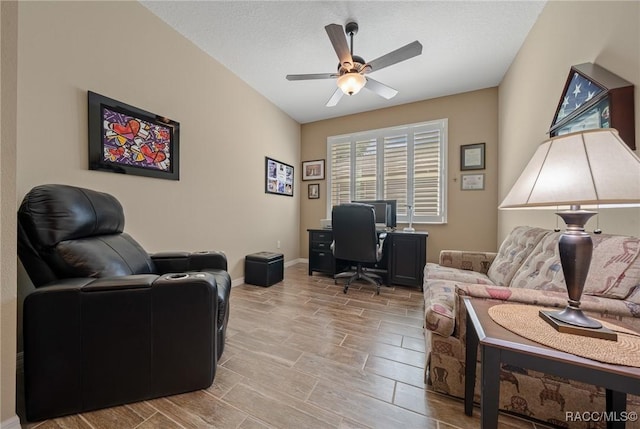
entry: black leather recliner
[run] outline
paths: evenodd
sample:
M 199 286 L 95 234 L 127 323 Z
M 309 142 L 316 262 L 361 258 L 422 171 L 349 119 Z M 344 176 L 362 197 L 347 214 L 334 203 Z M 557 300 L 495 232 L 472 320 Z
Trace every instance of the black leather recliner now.
M 33 421 L 205 388 L 211 385 L 215 376 L 217 361 L 223 351 L 231 285 L 225 254 L 218 252 L 167 252 L 150 255 L 130 236 L 123 232 L 125 214 L 117 199 L 108 194 L 66 185 L 43 185 L 34 188 L 25 196 L 18 212 L 18 252 L 20 259 L 36 289 L 25 297 L 23 315 L 25 402 L 27 420 Z

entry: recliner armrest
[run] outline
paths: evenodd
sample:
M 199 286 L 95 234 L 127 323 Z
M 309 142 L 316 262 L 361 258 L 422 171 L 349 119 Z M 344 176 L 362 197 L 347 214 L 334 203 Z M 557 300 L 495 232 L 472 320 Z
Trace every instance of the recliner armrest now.
M 226 256 L 223 252 L 217 251 L 185 252 L 173 251 L 175 252 L 161 252 L 150 255 L 156 267 L 158 274 L 164 274 L 173 272 L 196 271 L 207 269 L 214 269 L 227 270 L 227 260 Z

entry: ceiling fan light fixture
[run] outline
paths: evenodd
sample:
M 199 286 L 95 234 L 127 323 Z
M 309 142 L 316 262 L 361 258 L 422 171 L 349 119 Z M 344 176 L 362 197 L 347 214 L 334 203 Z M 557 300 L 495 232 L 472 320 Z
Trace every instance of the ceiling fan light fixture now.
M 349 72 L 340 76 L 337 80 L 337 85 L 345 94 L 350 95 L 355 95 L 365 86 L 366 82 L 366 78 L 362 75 L 357 72 Z

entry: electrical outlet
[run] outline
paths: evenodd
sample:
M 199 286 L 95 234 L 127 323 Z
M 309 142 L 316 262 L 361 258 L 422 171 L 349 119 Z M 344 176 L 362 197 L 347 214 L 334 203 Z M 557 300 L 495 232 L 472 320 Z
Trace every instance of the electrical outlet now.
M 277 248 L 280 249 L 281 245 L 281 243 L 279 239 L 277 242 Z

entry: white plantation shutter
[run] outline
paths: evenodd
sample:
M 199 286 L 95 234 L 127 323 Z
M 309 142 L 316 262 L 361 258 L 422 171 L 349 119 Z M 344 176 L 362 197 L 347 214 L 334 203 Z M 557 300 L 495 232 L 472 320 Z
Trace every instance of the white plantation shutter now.
M 393 199 L 397 200 L 397 216 L 407 215 L 407 210 L 408 168 L 408 135 L 406 133 L 383 138 L 384 154 L 384 160 L 383 191 L 384 199 Z
M 328 159 L 330 160 L 329 164 L 331 169 L 330 191 L 332 206 L 344 203 L 348 203 L 352 200 L 351 193 L 351 141 L 339 142 L 331 146 Z
M 327 138 L 329 164 L 327 168 L 331 195 L 328 201 L 327 212 L 330 216 L 331 208 L 335 205 L 355 200 L 393 199 L 397 201 L 397 222 L 408 222 L 408 204 L 414 208 L 413 222 L 422 223 L 446 223 L 446 175 L 447 119 L 369 131 L 350 135 L 336 136 Z
M 355 200 L 369 200 L 376 199 L 377 189 L 376 191 L 377 177 L 377 143 L 376 139 L 368 139 L 355 142 L 355 166 L 354 170 L 355 180 Z
M 414 219 L 419 221 L 436 222 L 442 217 L 444 200 L 443 191 L 442 157 L 441 130 L 429 130 L 427 131 L 417 132 L 414 136 L 413 190 L 414 191 L 413 200 Z

